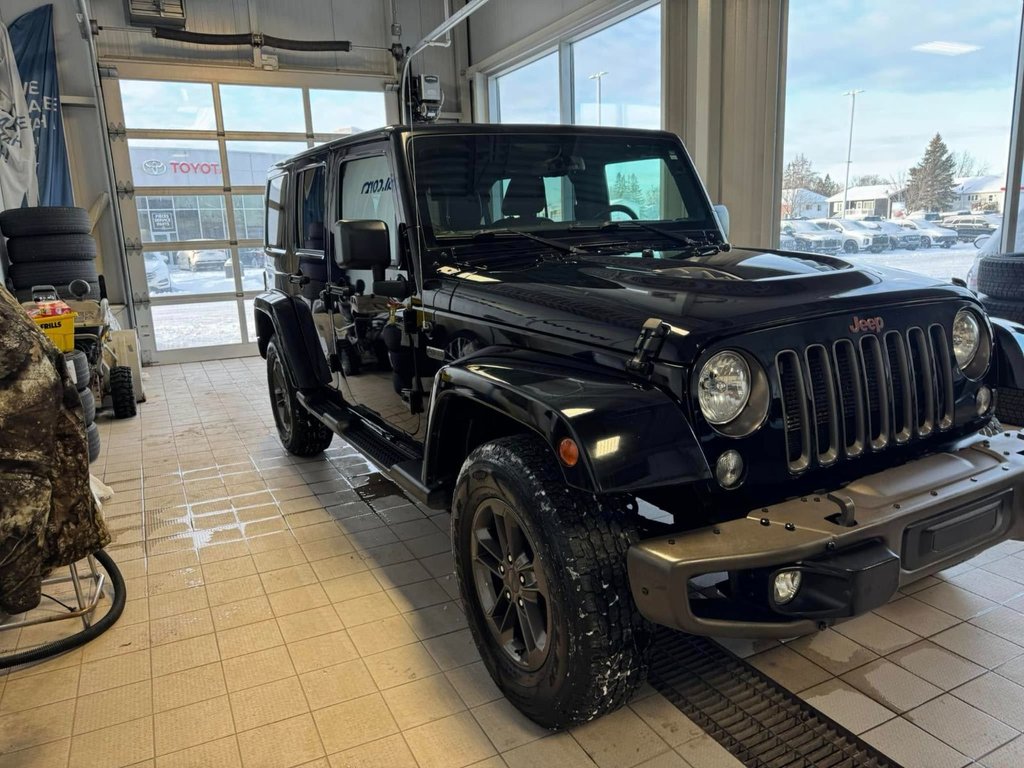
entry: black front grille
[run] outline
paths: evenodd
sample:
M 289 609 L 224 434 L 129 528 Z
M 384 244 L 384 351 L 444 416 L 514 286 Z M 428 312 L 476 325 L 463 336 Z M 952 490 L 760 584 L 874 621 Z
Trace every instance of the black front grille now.
M 775 358 L 785 429 L 788 468 L 797 473 L 813 466 L 828 466 L 836 461 L 920 439 L 953 425 L 953 392 L 951 358 L 946 333 L 939 324 L 926 329 L 915 327 L 905 333 L 893 331 L 837 341 L 830 348 L 817 343 L 800 350 L 784 350 Z

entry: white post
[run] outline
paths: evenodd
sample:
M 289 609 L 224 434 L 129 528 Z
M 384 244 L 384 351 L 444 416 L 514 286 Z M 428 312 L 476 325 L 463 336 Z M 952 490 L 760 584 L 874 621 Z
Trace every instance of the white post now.
M 850 171 L 852 160 L 852 148 L 856 95 L 865 91 L 861 90 L 852 90 L 844 93 L 844 95 L 851 96 L 851 105 L 848 146 L 846 177 L 844 186 L 843 203 L 841 214 L 842 219 L 847 217 L 847 192 L 849 188 Z
M 605 71 L 600 71 L 589 76 L 589 79 L 596 81 L 597 118 L 597 125 L 601 126 L 602 122 L 601 107 L 602 109 L 602 78 L 609 73 Z

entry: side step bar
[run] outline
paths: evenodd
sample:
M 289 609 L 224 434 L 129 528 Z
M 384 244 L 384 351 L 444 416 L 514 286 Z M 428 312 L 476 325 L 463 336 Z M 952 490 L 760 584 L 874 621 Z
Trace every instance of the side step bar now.
M 422 459 L 408 447 L 388 439 L 376 429 L 344 406 L 322 397 L 309 396 L 299 391 L 297 396 L 301 405 L 314 417 L 385 469 L 387 475 L 399 486 L 417 500 L 433 508 L 446 509 L 450 500 L 447 491 L 441 486 L 428 487 L 421 482 Z

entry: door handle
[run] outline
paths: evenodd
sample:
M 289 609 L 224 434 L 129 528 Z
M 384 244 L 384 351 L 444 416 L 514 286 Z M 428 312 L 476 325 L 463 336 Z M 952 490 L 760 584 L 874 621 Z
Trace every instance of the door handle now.
M 299 273 L 288 275 L 288 280 L 290 284 L 302 286 L 306 285 L 310 282 L 310 278 Z

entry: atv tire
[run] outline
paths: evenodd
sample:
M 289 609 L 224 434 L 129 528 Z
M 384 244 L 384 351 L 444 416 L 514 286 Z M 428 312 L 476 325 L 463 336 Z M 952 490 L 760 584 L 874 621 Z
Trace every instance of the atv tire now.
M 989 314 L 994 317 L 1005 319 L 1018 323 L 1024 324 L 1024 302 L 1020 301 L 1012 301 L 996 298 L 989 296 L 982 296 L 982 302 Z
M 101 445 L 99 430 L 96 424 L 92 423 L 86 427 L 86 433 L 88 448 L 88 458 L 90 463 L 94 463 L 100 455 Z
M 85 352 L 79 350 L 75 350 L 64 354 L 66 361 L 72 366 L 75 373 L 76 388 L 81 391 L 88 388 L 90 382 L 91 372 L 89 362 Z
M 47 235 L 90 234 L 92 230 L 92 224 L 87 210 L 75 207 L 45 206 L 41 207 L 18 208 L 0 212 L 0 231 L 8 238 L 30 237 Z
M 86 388 L 78 392 L 81 402 L 83 410 L 83 424 L 87 427 L 95 421 L 96 411 L 96 401 L 91 389 Z
M 115 419 L 122 419 L 134 417 L 137 412 L 136 400 L 132 370 L 129 366 L 116 366 L 110 369 L 110 391 L 114 415 Z
M 1000 388 L 997 392 L 996 406 L 995 410 L 998 419 L 1005 424 L 1020 428 L 1024 426 L 1024 389 Z
M 1020 301 L 1024 300 L 1024 253 L 1016 254 L 986 256 L 980 259 L 977 278 L 979 292 L 988 296 L 999 299 Z
M 323 452 L 332 442 L 333 432 L 327 427 L 312 416 L 298 401 L 296 390 L 292 385 L 285 370 L 285 364 L 277 346 L 276 337 L 272 336 L 268 343 L 266 355 L 269 391 L 274 418 L 281 443 L 290 454 L 305 457 L 313 456 Z
M 568 488 L 548 446 L 532 435 L 501 438 L 476 448 L 462 464 L 452 502 L 452 533 L 457 579 L 471 632 L 489 674 L 511 703 L 530 719 L 547 728 L 562 728 L 585 722 L 624 706 L 646 678 L 653 629 L 635 607 L 628 581 L 626 553 L 638 536 L 626 519 L 626 499 L 619 497 L 600 498 Z
M 96 244 L 92 236 L 79 234 L 68 234 L 10 238 L 7 245 L 9 259 L 14 264 L 25 264 L 58 261 L 95 261 L 97 254 Z

